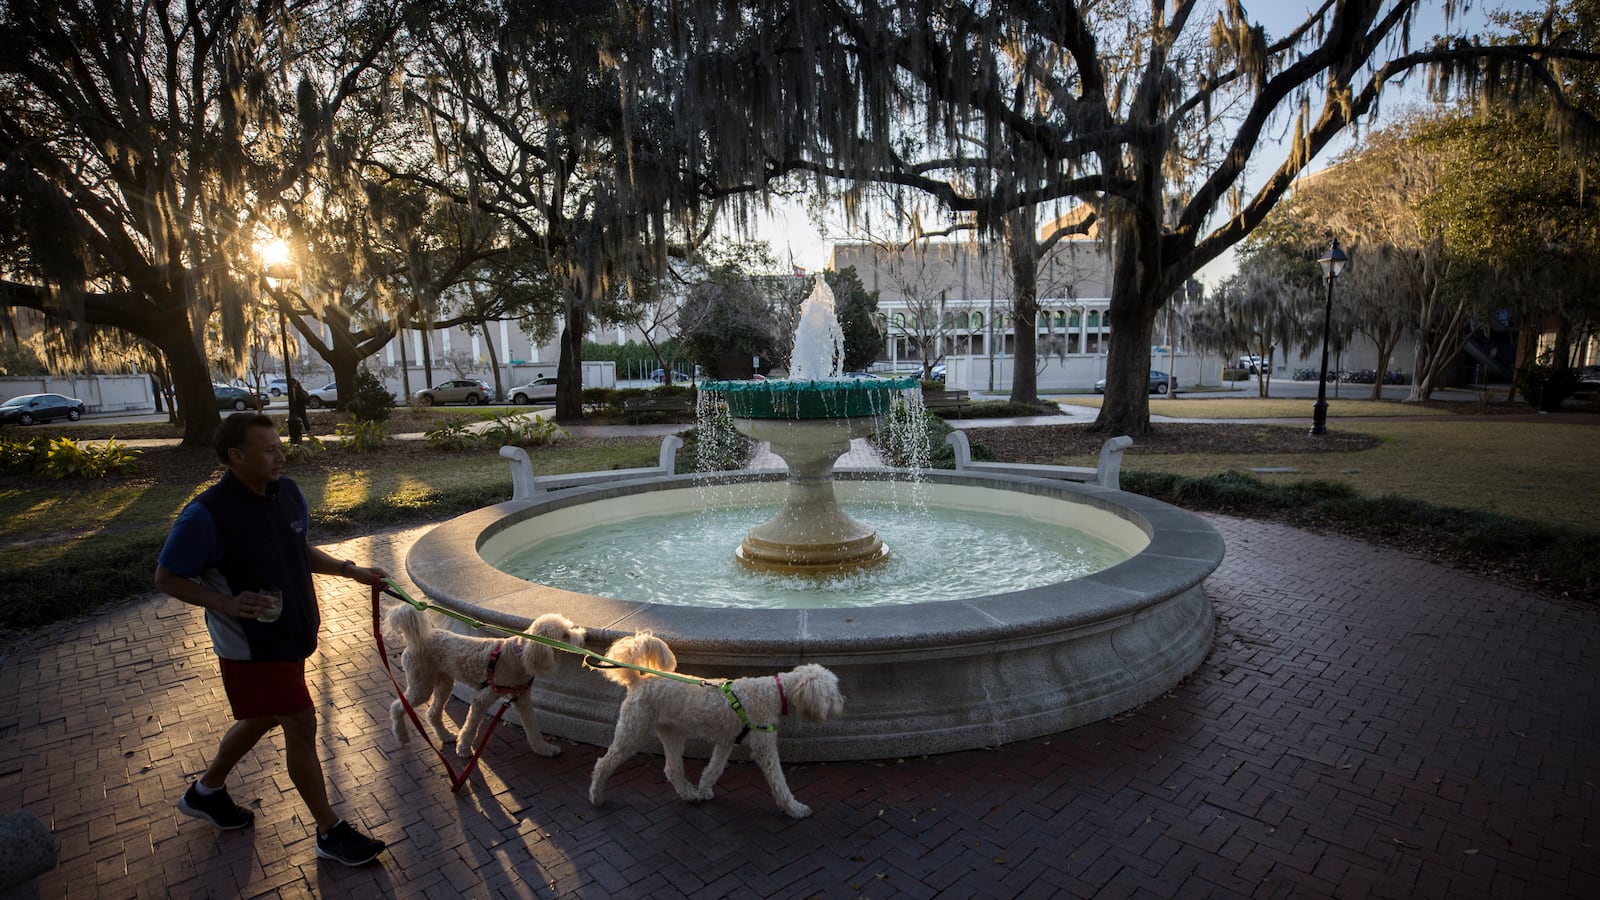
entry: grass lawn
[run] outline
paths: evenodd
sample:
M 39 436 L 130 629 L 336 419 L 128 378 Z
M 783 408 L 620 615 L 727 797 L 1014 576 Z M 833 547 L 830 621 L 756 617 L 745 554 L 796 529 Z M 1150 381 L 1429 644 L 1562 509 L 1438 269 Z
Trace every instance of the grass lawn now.
M 1312 400 L 1280 397 L 1267 399 L 1236 397 L 1208 399 L 1180 399 L 1151 399 L 1149 403 L 1151 415 L 1176 418 L 1203 419 L 1302 418 L 1310 424 Z M 1451 417 L 1450 409 L 1435 405 L 1407 404 L 1386 400 L 1354 399 L 1329 399 L 1328 420 L 1357 417 L 1403 417 L 1426 416 Z M 1059 399 L 1060 404 L 1099 409 L 1103 400 L 1098 397 L 1073 396 Z M 1472 404 L 1461 404 L 1464 412 L 1475 410 Z
M 1217 452 L 1218 428 L 1280 429 L 1300 426 L 1186 426 L 1199 434 L 1166 449 L 1136 444 L 1124 459 L 1125 484 L 1182 505 L 1243 515 L 1280 516 L 1289 508 L 1296 523 L 1314 525 L 1339 519 L 1378 540 L 1389 525 L 1418 547 L 1441 546 L 1465 531 L 1476 535 L 1457 559 L 1538 556 L 1546 546 L 1559 546 L 1553 560 L 1537 563 L 1530 579 L 1573 597 L 1600 589 L 1600 532 L 1594 527 L 1600 500 L 1600 425 L 1462 418 L 1446 411 L 1388 402 L 1342 400 L 1330 407 L 1330 430 L 1376 437 L 1372 447 L 1351 452 L 1283 452 L 1300 441 L 1242 442 L 1234 452 Z M 149 590 L 155 556 L 178 510 L 221 472 L 212 451 L 165 449 L 148 453 L 143 474 L 90 481 L 0 476 L 0 560 L 8 585 L 0 598 L 0 627 L 33 627 L 113 599 Z M 510 498 L 509 466 L 490 448 L 458 453 L 430 451 L 418 440 L 367 456 L 337 447 L 289 468 L 313 508 L 313 539 L 322 542 L 392 524 L 433 521 Z M 537 472 L 559 473 L 654 464 L 659 437 L 569 440 L 530 449 Z M 1305 401 L 1231 399 L 1151 401 L 1156 416 L 1244 418 L 1306 417 Z M 111 426 L 88 423 L 33 428 L 27 433 L 124 440 L 174 436 L 167 425 Z M 393 433 L 418 432 L 461 411 L 406 411 L 390 423 Z M 1040 461 L 1093 465 L 1092 457 L 1064 457 L 1056 438 L 1039 438 Z M 317 433 L 329 434 L 338 412 L 317 418 Z M 1307 509 L 1302 496 L 1325 498 L 1323 512 Z M 1263 468 L 1294 468 L 1292 473 L 1251 473 Z
M 31 627 L 91 608 L 100 602 L 150 590 L 156 556 L 174 519 L 185 503 L 221 474 L 216 456 L 209 450 L 165 449 L 147 454 L 144 474 L 93 481 L 55 481 L 14 476 L 0 478 L 0 570 L 7 573 L 7 589 L 0 598 L 0 626 Z M 301 486 L 312 508 L 312 539 L 321 542 L 386 525 L 436 520 L 511 498 L 510 466 L 492 448 L 456 453 L 425 452 L 419 441 L 402 448 L 368 455 L 330 448 L 306 464 L 290 463 L 285 471 Z M 548 474 L 653 465 L 658 457 L 659 437 L 563 443 L 529 449 L 537 471 Z
M 1237 456 L 1200 453 L 1181 455 L 1138 455 L 1137 446 L 1125 456 L 1125 470 L 1170 473 L 1194 477 L 1261 468 L 1294 468 L 1294 473 L 1250 473 L 1271 485 L 1314 479 L 1346 484 L 1365 496 L 1397 495 L 1440 505 L 1594 528 L 1600 497 L 1600 425 L 1537 425 L 1444 419 L 1437 422 L 1369 421 L 1337 427 L 1378 437 L 1383 442 L 1373 449 L 1355 453 Z

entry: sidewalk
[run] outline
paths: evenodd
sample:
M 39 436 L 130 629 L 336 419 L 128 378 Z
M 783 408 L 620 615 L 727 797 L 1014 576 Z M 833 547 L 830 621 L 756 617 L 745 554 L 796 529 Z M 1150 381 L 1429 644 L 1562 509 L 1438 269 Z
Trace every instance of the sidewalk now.
M 659 757 L 641 756 L 616 774 L 604 809 L 587 803 L 588 774 L 602 748 L 568 743 L 558 759 L 535 758 L 513 726 L 500 729 L 468 786 L 454 796 L 422 743 L 400 747 L 387 729 L 391 690 L 371 647 L 368 595 L 347 580 L 321 579 L 325 624 L 310 678 L 321 712 L 320 740 L 336 806 L 355 823 L 391 844 L 378 863 L 356 870 L 316 859 L 307 815 L 289 784 L 275 734 L 244 759 L 228 784 L 235 798 L 258 813 L 253 829 L 223 833 L 172 808 L 229 723 L 200 613 L 157 594 L 38 632 L 0 659 L 0 790 L 53 828 L 61 860 L 40 882 L 43 897 L 1050 897 L 1600 897 L 1600 609 L 1528 595 L 1397 551 L 1266 523 L 1207 516 L 1226 536 L 1229 556 L 1207 585 L 1220 621 L 1214 650 L 1198 671 L 1160 699 L 1101 723 L 1018 744 L 939 756 L 786 766 L 791 787 L 816 813 L 802 821 L 780 815 L 754 765 L 734 763 L 708 803 L 681 803 L 661 777 Z M 329 552 L 403 572 L 406 549 L 425 529 L 415 528 L 344 541 Z

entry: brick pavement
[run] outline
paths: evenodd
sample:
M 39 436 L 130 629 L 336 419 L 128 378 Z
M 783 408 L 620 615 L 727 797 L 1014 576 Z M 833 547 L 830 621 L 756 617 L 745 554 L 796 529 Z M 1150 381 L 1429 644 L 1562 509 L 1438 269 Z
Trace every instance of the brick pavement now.
M 779 814 L 753 765 L 733 764 L 711 802 L 678 802 L 650 757 L 620 770 L 600 811 L 586 803 L 587 774 L 600 750 L 571 743 L 557 760 L 535 758 L 512 727 L 492 739 L 481 773 L 453 796 L 419 742 L 401 749 L 386 730 L 387 683 L 369 645 L 366 599 L 348 582 L 324 579 L 325 639 L 311 671 L 334 802 L 355 823 L 392 843 L 380 864 L 353 870 L 315 858 L 309 820 L 288 782 L 275 734 L 244 759 L 229 782 L 234 796 L 258 812 L 254 829 L 221 834 L 171 806 L 204 765 L 228 721 L 200 613 L 157 594 L 38 632 L 0 658 L 0 790 L 53 827 L 61 863 L 41 881 L 43 896 L 660 897 L 1600 897 L 1596 783 L 1600 781 L 1600 609 L 1521 593 L 1396 551 L 1274 525 L 1211 516 L 1228 540 L 1228 559 L 1208 584 L 1220 622 L 1215 649 L 1195 675 L 1158 700 L 1102 723 L 1005 747 L 930 757 L 788 766 L 791 787 L 817 814 L 799 822 Z M 332 551 L 399 570 L 414 529 L 348 541 Z

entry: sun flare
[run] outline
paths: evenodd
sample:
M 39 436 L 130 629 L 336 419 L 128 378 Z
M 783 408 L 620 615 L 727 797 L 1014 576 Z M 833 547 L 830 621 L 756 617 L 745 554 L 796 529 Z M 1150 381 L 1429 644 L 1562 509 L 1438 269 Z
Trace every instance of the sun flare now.
M 288 244 L 280 238 L 273 237 L 261 240 L 257 243 L 256 252 L 265 267 L 269 269 L 288 264 L 292 255 Z

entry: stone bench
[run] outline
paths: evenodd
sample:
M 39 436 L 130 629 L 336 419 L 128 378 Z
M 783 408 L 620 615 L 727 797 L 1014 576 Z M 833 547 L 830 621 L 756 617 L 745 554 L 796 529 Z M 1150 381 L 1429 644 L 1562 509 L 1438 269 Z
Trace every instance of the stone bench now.
M 1080 481 L 1120 491 L 1120 470 L 1123 451 L 1133 445 L 1133 439 L 1127 435 L 1108 438 L 1102 446 L 1097 467 L 1066 466 L 1034 464 L 972 461 L 969 438 L 962 430 L 956 430 L 947 435 L 946 442 L 955 449 L 956 471 L 964 471 Z
M 679 413 L 696 411 L 694 398 L 687 396 L 646 396 L 625 398 L 623 402 L 625 412 L 633 414 L 636 424 L 640 414 L 647 412 L 666 412 Z
M 656 466 L 537 476 L 534 472 L 530 457 L 525 448 L 514 446 L 501 446 L 499 454 L 510 462 L 513 484 L 513 501 L 533 499 L 550 491 L 586 485 L 644 477 L 675 474 L 677 452 L 683 445 L 683 439 L 677 435 L 669 435 L 663 438 Z

